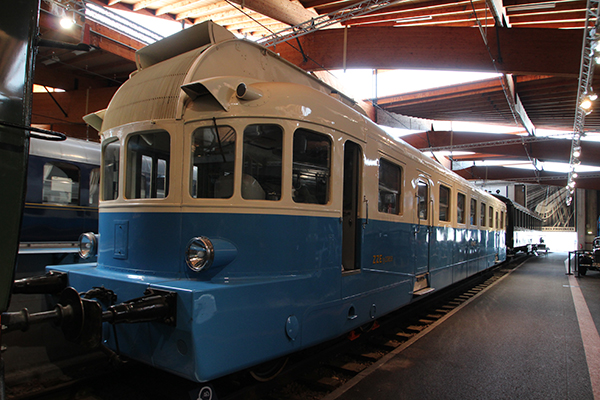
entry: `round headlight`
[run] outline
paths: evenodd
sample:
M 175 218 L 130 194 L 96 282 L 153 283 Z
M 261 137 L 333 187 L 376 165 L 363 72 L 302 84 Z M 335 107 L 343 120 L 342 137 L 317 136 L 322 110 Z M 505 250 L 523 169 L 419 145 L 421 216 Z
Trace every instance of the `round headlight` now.
M 88 232 L 80 235 L 79 240 L 79 256 L 83 259 L 87 259 L 95 255 L 96 255 L 98 244 L 97 236 L 92 232 Z
M 194 237 L 189 243 L 186 250 L 186 262 L 188 266 L 192 271 L 197 272 L 201 271 L 210 267 L 214 258 L 214 248 L 212 242 L 207 237 Z

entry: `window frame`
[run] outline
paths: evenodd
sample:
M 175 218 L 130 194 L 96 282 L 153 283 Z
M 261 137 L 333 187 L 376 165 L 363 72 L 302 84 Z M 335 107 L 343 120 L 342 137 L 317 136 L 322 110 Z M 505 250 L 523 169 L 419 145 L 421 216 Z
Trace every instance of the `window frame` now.
M 332 200 L 332 173 L 334 140 L 332 140 L 331 136 L 321 132 L 299 126 L 292 134 L 292 169 L 291 167 L 292 192 L 290 196 L 295 204 L 310 205 L 316 205 L 321 206 L 330 204 Z M 297 135 L 302 135 L 315 137 L 319 136 L 321 141 L 328 141 L 326 166 L 311 164 L 315 169 L 322 168 L 326 171 L 325 196 L 325 201 L 319 200 L 323 193 L 319 193 L 318 186 L 318 179 L 315 177 L 315 191 L 309 190 L 307 184 L 314 183 L 307 179 L 303 185 L 299 176 L 298 182 L 294 182 L 297 169 L 296 166 L 303 163 L 297 160 L 297 155 L 301 154 L 297 149 L 300 139 L 297 139 Z M 285 169 L 283 167 L 282 174 L 282 180 Z M 305 189 L 297 194 L 296 191 L 301 191 L 303 187 Z M 294 187 L 297 183 L 298 188 Z M 305 162 L 304 165 L 310 165 Z M 307 199 L 311 201 L 302 201 Z M 307 143 L 311 140 L 308 138 Z M 282 158 L 282 166 L 284 161 Z
M 458 224 L 466 224 L 466 214 L 467 198 L 466 194 L 457 191 L 457 199 L 456 197 L 457 207 L 456 220 Z M 460 208 L 460 203 L 459 199 L 462 198 L 462 211 Z M 461 210 L 462 212 L 462 218 L 460 218 L 461 214 Z
M 452 190 L 449 186 L 440 183 L 438 193 L 438 220 L 442 222 L 451 222 L 451 211 L 450 213 L 451 208 Z M 442 200 L 444 197 L 447 203 L 443 203 Z M 442 191 L 447 191 L 443 196 Z
M 428 181 L 423 178 L 419 178 L 417 182 L 417 216 L 419 220 L 428 221 L 429 219 L 429 210 L 428 206 L 429 200 L 429 189 L 430 185 Z M 425 187 L 425 195 L 423 198 L 420 194 L 421 192 L 420 188 Z M 421 217 L 421 211 L 424 210 L 425 212 L 423 217 Z M 420 200 L 424 198 L 424 201 Z M 421 206 L 424 204 L 424 207 Z
M 125 178 L 124 189 L 124 198 L 128 200 L 150 200 L 154 201 L 161 200 L 168 198 L 170 190 L 171 156 L 173 139 L 171 133 L 164 129 L 148 130 L 136 131 L 128 134 L 125 143 L 125 153 L 124 174 Z M 159 134 L 168 136 L 168 149 L 166 153 L 166 157 L 159 157 L 165 154 L 164 149 L 155 146 L 156 142 L 150 143 L 142 135 L 157 135 Z M 144 172 L 144 158 L 151 160 L 150 167 L 150 187 L 143 187 L 141 177 Z M 132 140 L 138 137 L 148 145 L 146 151 L 132 149 Z M 161 179 L 158 172 L 161 161 L 165 164 L 163 195 L 159 195 L 159 185 Z M 144 194 L 142 197 L 142 190 L 144 190 Z M 149 190 L 149 196 L 146 195 Z M 141 169 L 141 173 L 137 172 Z
M 285 197 L 283 191 L 285 178 L 284 173 L 287 170 L 284 168 L 285 160 L 283 152 L 285 145 L 285 130 L 281 125 L 273 123 L 252 123 L 245 126 L 242 133 L 241 144 L 242 147 L 241 162 L 242 183 L 241 194 L 242 199 L 254 201 L 257 200 L 266 200 L 272 202 L 276 202 L 280 201 Z M 273 180 L 268 178 L 273 178 L 275 175 L 262 174 L 260 176 L 255 168 L 268 168 L 257 163 L 246 164 L 251 161 L 248 152 L 247 145 L 257 146 L 249 141 L 247 141 L 248 129 L 255 126 L 272 127 L 277 127 L 280 133 L 279 142 L 281 153 L 280 158 L 279 177 L 279 182 L 273 185 Z M 269 191 L 269 187 L 266 187 L 267 183 L 272 186 L 278 186 L 279 191 Z M 262 194 L 264 191 L 264 199 Z
M 81 184 L 82 172 L 80 167 L 74 163 L 54 160 L 51 160 L 44 163 L 43 167 L 42 186 L 42 204 L 50 204 L 66 206 L 78 206 L 82 204 L 81 193 Z M 54 174 L 55 169 L 63 173 L 66 177 Z M 66 201 L 60 198 L 68 192 Z M 69 185 L 68 190 L 59 187 Z M 47 166 L 51 166 L 48 171 L 48 177 L 46 173 Z
M 403 197 L 404 175 L 404 171 L 403 167 L 392 161 L 391 161 L 384 157 L 380 157 L 378 171 L 378 212 L 383 214 L 394 215 L 403 215 Z M 395 202 L 396 212 L 391 212 L 383 210 L 383 204 L 381 200 L 382 196 L 382 187 L 388 189 L 388 192 L 393 194 L 392 190 L 396 188 L 390 188 L 384 185 L 382 186 L 382 167 L 386 163 L 388 168 L 395 169 L 398 173 L 396 198 Z M 390 183 L 388 182 L 383 182 L 384 183 Z
M 487 205 L 485 202 L 481 201 L 480 204 L 480 213 L 479 224 L 481 227 L 485 227 L 487 222 L 487 213 L 486 215 L 487 209 Z
M 121 141 L 116 137 L 112 138 L 102 142 L 101 161 L 101 174 L 100 201 L 114 201 L 120 198 L 121 192 L 120 186 L 122 178 L 121 174 L 122 172 L 122 162 L 121 160 L 123 147 Z M 107 171 L 107 148 L 111 145 L 111 153 L 116 153 L 117 157 L 110 160 L 113 167 L 110 174 Z M 111 196 L 107 196 L 107 190 L 110 190 L 107 186 L 107 180 L 109 177 L 113 178 L 110 183 L 112 188 L 111 192 Z M 115 165 L 114 161 L 116 161 L 116 170 Z
M 215 138 L 217 141 L 218 152 L 207 151 L 208 146 L 205 146 L 201 149 L 199 157 L 209 157 L 215 154 L 220 154 L 224 159 L 225 164 L 232 162 L 231 168 L 226 165 L 220 165 L 219 176 L 214 182 L 210 182 L 210 175 L 216 173 L 215 163 L 205 163 L 205 181 L 201 182 L 199 177 L 201 163 L 195 164 L 197 154 L 195 150 L 198 146 L 196 140 L 200 141 L 199 135 L 205 131 L 211 131 L 214 136 L 215 125 L 196 126 L 189 135 L 190 143 L 190 147 L 186 150 L 190 156 L 189 180 L 187 191 L 192 199 L 196 200 L 219 199 L 229 199 L 233 197 L 236 191 L 235 180 L 237 160 L 239 134 L 235 127 L 227 123 L 216 126 L 217 134 Z M 223 148 L 232 146 L 233 150 L 225 153 Z M 226 156 L 231 156 L 233 153 L 233 160 L 228 161 Z M 206 194 L 212 191 L 212 197 Z M 216 191 L 220 191 L 221 195 L 217 195 Z M 229 134 L 234 134 L 231 139 Z M 201 189 L 201 183 L 204 187 Z

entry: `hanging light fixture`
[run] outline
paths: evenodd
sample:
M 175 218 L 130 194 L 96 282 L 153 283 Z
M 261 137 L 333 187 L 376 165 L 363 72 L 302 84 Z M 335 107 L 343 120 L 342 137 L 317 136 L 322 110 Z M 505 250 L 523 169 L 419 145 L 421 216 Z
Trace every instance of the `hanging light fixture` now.
M 67 15 L 66 15 L 60 19 L 60 24 L 63 29 L 71 29 L 74 24 L 74 20 Z
M 587 111 L 591 110 L 593 103 L 589 96 L 585 96 L 582 101 L 581 100 L 580 106 L 583 110 Z

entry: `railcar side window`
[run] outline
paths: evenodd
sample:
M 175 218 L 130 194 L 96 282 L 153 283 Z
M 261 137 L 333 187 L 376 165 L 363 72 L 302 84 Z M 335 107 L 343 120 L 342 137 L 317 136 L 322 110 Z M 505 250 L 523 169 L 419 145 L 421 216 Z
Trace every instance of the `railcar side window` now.
M 380 159 L 379 174 L 379 190 L 378 211 L 391 214 L 400 214 L 401 198 L 402 172 L 402 168 L 383 159 Z
M 242 192 L 242 198 L 247 199 L 280 200 L 281 196 L 282 174 L 282 141 L 283 133 L 280 126 L 269 124 L 262 125 L 249 125 L 244 129 L 243 161 Z
M 103 146 L 103 173 L 102 177 L 103 185 L 103 189 L 102 200 L 115 200 L 118 196 L 119 174 L 120 145 L 119 141 L 113 141 Z
M 441 185 L 439 191 L 439 221 L 450 221 L 449 208 L 450 210 L 450 188 L 445 186 Z
M 475 199 L 471 199 L 470 206 L 470 224 L 472 225 L 476 225 L 476 220 L 477 204 L 477 200 Z
M 463 224 L 465 223 L 465 213 L 466 197 L 463 193 L 458 193 L 457 196 L 457 222 Z
M 492 206 L 490 206 L 489 209 L 489 214 L 488 212 L 489 220 L 489 227 L 493 228 L 494 226 L 494 210 Z
M 486 222 L 486 205 L 485 203 L 481 203 L 480 210 L 480 224 L 481 226 L 485 226 Z
M 495 215 L 495 228 L 498 229 L 499 229 L 499 214 L 496 210 Z
M 80 172 L 79 168 L 72 164 L 60 162 L 49 162 L 44 165 L 43 170 L 43 178 L 42 203 L 48 203 L 68 205 L 79 205 L 79 194 Z
M 504 211 L 501 211 L 500 214 L 500 229 L 504 229 L 504 224 L 505 218 Z
M 100 172 L 100 168 L 95 168 L 90 171 L 89 186 L 89 205 L 93 206 L 97 206 L 99 202 L 98 201 L 99 194 Z
M 293 179 L 292 198 L 297 203 L 327 204 L 329 200 L 329 190 L 331 159 L 331 141 L 327 136 L 302 129 L 298 129 L 294 134 L 293 155 Z
M 193 198 L 231 198 L 234 190 L 234 168 L 236 135 L 234 129 L 228 126 L 216 126 L 198 128 L 194 131 L 192 137 L 192 170 L 190 188 L 190 193 Z
M 425 220 L 428 219 L 428 184 L 423 181 L 419 180 L 418 183 L 417 193 L 418 201 L 418 211 L 419 219 Z
M 130 136 L 127 143 L 127 164 L 126 197 L 132 199 L 159 198 L 164 198 L 168 195 L 169 185 L 170 143 L 170 136 L 168 132 L 164 131 L 139 133 Z

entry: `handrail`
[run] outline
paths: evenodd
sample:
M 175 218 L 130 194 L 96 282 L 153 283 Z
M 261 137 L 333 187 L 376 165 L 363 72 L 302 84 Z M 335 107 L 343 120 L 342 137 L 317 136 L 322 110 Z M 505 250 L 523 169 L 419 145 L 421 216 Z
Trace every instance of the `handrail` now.
M 38 135 L 34 133 L 30 133 L 29 137 L 45 140 L 54 141 L 62 141 L 66 140 L 67 136 L 63 133 L 29 126 L 25 126 L 17 124 L 10 123 L 5 121 L 0 121 L 0 125 L 13 128 L 20 129 L 32 132 L 42 133 L 44 135 Z

